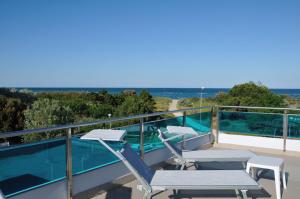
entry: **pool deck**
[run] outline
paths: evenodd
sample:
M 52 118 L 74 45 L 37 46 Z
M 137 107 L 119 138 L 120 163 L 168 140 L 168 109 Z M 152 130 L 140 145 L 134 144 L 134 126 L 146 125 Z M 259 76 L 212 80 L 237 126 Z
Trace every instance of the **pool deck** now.
M 287 180 L 287 189 L 282 191 L 282 199 L 295 199 L 300 198 L 300 153 L 286 152 L 275 150 L 229 145 L 221 145 L 212 146 L 212 149 L 220 149 L 224 148 L 239 149 L 248 149 L 259 155 L 265 155 L 283 158 L 285 162 Z M 120 183 L 120 185 L 108 186 L 111 188 L 105 188 L 101 187 L 97 189 L 97 191 L 81 194 L 73 198 L 78 199 L 120 199 L 118 198 L 127 199 L 141 199 L 144 194 L 136 189 L 137 181 L 132 179 L 132 176 L 126 179 L 127 183 Z M 259 177 L 258 181 L 264 189 L 260 191 L 248 191 L 248 198 L 266 198 L 271 199 L 276 198 L 273 171 L 264 171 Z M 209 199 L 226 198 L 226 199 L 237 198 L 234 191 L 181 191 L 181 194 L 176 197 L 177 198 Z M 199 169 L 242 169 L 242 165 L 239 163 L 229 163 L 202 163 Z M 154 194 L 152 198 L 155 199 L 164 199 L 173 198 L 173 191 L 162 191 Z M 175 166 L 170 162 L 164 166 L 164 169 L 171 169 Z M 195 169 L 193 165 L 187 169 Z

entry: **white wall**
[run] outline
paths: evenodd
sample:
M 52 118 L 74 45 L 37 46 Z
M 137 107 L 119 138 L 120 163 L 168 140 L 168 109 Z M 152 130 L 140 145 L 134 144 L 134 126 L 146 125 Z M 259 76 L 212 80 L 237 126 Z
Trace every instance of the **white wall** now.
M 219 143 L 240 145 L 256 147 L 283 150 L 284 142 L 282 138 L 275 138 L 265 137 L 255 136 L 241 135 L 229 134 L 220 132 L 219 135 Z M 300 140 L 293 140 L 287 139 L 286 146 L 286 150 L 289 151 L 295 151 L 300 152 Z

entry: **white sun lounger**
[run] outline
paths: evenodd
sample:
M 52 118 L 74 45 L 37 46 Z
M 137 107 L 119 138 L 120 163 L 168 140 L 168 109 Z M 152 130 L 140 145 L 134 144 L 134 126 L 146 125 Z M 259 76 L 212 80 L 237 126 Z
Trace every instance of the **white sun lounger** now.
M 246 162 L 251 158 L 255 156 L 255 154 L 249 151 L 245 150 L 202 150 L 188 151 L 182 150 L 180 149 L 170 142 L 170 140 L 174 139 L 180 136 L 182 136 L 182 134 L 168 138 L 163 134 L 159 128 L 158 130 L 160 139 L 176 158 L 177 162 L 181 163 L 181 168 L 182 170 L 187 163 L 204 162 L 241 162 L 245 163 Z
M 194 171 L 196 170 L 188 171 L 180 171 L 176 170 L 166 171 L 163 170 L 154 172 L 151 169 L 143 160 L 139 158 L 138 154 L 134 152 L 128 143 L 125 143 L 121 151 L 116 151 L 103 141 L 101 135 L 97 138 L 88 134 L 82 137 L 87 140 L 90 136 L 94 140 L 96 139 L 121 160 L 130 171 L 136 178 L 140 184 L 138 188 L 145 191 L 143 199 L 150 199 L 153 192 L 159 190 L 164 190 L 168 189 L 175 190 L 216 190 L 220 189 L 225 190 L 236 190 L 237 195 L 239 190 L 241 190 L 243 198 L 247 198 L 246 191 L 249 190 L 260 190 L 261 188 L 257 182 L 248 175 L 245 171 L 239 170 L 231 170 L 227 171 L 221 170 L 211 171 Z

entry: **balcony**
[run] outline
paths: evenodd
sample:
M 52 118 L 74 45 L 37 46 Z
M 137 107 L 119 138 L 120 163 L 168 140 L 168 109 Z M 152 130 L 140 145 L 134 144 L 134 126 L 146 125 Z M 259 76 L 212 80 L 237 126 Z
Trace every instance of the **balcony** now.
M 117 158 L 97 142 L 80 140 L 79 136 L 90 129 L 101 127 L 106 124 L 117 124 L 124 121 L 133 121 L 133 125 L 114 127 L 118 129 L 124 129 L 128 132 L 125 138 L 131 145 L 149 165 L 155 166 L 172 167 L 171 154 L 157 138 L 157 129 L 166 130 L 167 125 L 192 127 L 199 135 L 194 137 L 190 136 L 179 138 L 175 141 L 178 145 L 189 150 L 208 147 L 217 148 L 242 148 L 250 150 L 258 154 L 264 154 L 281 157 L 285 160 L 287 166 L 288 180 L 288 189 L 283 191 L 283 198 L 295 198 L 300 184 L 300 175 L 297 169 L 300 161 L 300 116 L 296 114 L 294 109 L 271 109 L 259 107 L 202 107 L 168 112 L 141 115 L 97 121 L 88 123 L 22 131 L 2 133 L 0 137 L 9 137 L 27 134 L 33 134 L 56 131 L 65 132 L 65 136 L 34 143 L 3 147 L 0 148 L 0 188 L 7 198 L 119 198 L 141 198 L 142 194 L 136 190 L 135 181 L 127 182 L 133 179 L 127 175 L 128 171 Z M 275 198 L 274 184 L 270 173 L 265 173 L 259 180 L 266 192 L 251 193 L 253 197 L 264 198 Z M 227 192 L 196 192 L 190 193 L 192 198 L 198 198 L 235 197 L 235 193 Z M 202 164 L 200 169 L 240 168 L 239 164 L 226 163 Z M 168 114 L 182 111 L 183 116 L 160 120 L 150 121 L 151 117 Z M 156 194 L 153 198 L 167 198 L 173 194 L 168 191 Z M 115 149 L 121 148 L 119 144 L 109 143 Z M 119 187 L 111 186 L 117 183 L 125 184 Z M 255 110 L 264 110 L 264 112 L 255 112 Z M 211 145 L 214 141 L 216 145 Z

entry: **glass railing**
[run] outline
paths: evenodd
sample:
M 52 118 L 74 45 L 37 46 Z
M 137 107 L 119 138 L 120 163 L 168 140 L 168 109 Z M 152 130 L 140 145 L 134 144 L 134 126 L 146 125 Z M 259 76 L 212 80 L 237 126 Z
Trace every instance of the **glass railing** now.
M 0 188 L 4 194 L 8 197 L 15 194 L 25 191 L 62 179 L 66 178 L 66 141 L 63 137 L 58 139 L 56 139 L 29 144 L 24 144 L 17 146 L 13 146 L 2 148 L 0 148 Z
M 192 115 L 187 115 L 186 120 L 186 124 L 185 126 L 191 127 L 199 133 L 206 133 L 211 132 L 211 126 L 212 122 L 211 118 L 212 118 L 211 112 L 200 112 L 202 113 L 190 114 Z
M 279 137 L 283 137 L 284 114 L 276 113 L 270 113 L 248 112 L 239 112 L 219 111 L 219 130 L 228 133 L 234 133 L 252 135 L 258 136 Z M 287 114 L 288 121 L 287 138 L 300 138 L 300 115 L 294 114 Z
M 292 116 L 292 114 L 288 116 L 288 137 L 291 138 L 300 138 L 300 115 L 295 115 L 293 114 Z
M 4 194 L 8 197 L 66 178 L 66 137 L 27 144 L 23 144 L 14 146 L 2 147 L 0 149 L 0 188 Z M 72 137 L 72 170 L 74 175 L 80 174 L 88 171 L 115 163 L 119 161 L 116 157 L 97 141 L 80 140 L 79 134 Z M 167 125 L 182 126 L 183 122 L 183 117 L 174 117 L 176 118 L 165 119 L 157 121 L 152 121 L 143 123 L 144 127 L 144 152 L 148 152 L 159 149 L 164 147 L 163 143 L 159 140 L 157 128 L 165 132 Z M 201 121 L 200 114 L 195 114 L 186 116 L 185 125 L 194 128 L 200 134 L 206 133 L 210 132 L 211 117 L 210 112 L 201 113 Z M 125 129 L 127 133 L 124 139 L 129 142 L 134 150 L 140 153 L 140 124 L 125 126 L 116 129 Z M 117 150 L 121 148 L 123 144 L 109 143 L 113 148 Z M 174 141 L 176 142 L 183 141 L 180 138 Z
M 251 135 L 267 136 L 276 137 L 283 137 L 283 114 L 278 114 L 246 112 L 237 112 L 219 111 L 219 130 L 224 132 L 231 133 L 235 133 Z

